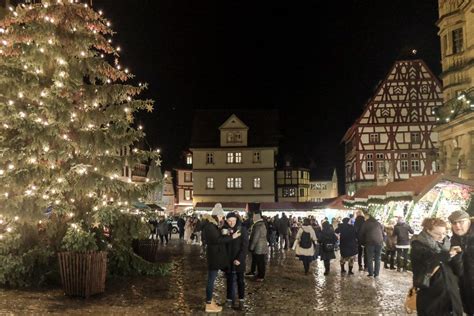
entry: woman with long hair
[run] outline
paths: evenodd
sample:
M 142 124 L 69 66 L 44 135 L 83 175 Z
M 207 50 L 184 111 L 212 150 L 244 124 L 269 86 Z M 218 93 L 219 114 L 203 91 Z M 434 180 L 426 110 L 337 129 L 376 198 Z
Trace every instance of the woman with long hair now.
M 413 272 L 413 286 L 418 289 L 417 294 L 417 312 L 419 316 L 428 315 L 463 315 L 463 310 L 458 281 L 453 271 L 458 255 L 461 251 L 460 247 L 451 247 L 450 241 L 447 235 L 447 226 L 446 222 L 438 218 L 426 218 L 422 224 L 423 229 L 421 233 L 413 238 L 411 242 L 411 260 Z

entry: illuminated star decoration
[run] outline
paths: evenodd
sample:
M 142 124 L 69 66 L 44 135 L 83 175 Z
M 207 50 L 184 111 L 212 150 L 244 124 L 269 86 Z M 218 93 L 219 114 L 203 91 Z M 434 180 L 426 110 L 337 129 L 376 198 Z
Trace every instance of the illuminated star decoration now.
M 151 112 L 149 113 L 153 112 L 153 105 L 151 104 L 147 104 L 145 108 L 146 108 L 147 112 Z

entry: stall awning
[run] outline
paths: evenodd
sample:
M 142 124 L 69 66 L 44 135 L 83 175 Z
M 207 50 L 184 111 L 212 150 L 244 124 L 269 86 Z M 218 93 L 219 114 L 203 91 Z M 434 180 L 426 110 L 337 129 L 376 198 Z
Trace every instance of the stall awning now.
M 222 208 L 223 206 L 224 211 L 230 211 L 237 210 L 242 211 L 246 209 L 247 203 L 243 202 L 221 202 Z M 201 210 L 210 211 L 214 207 L 217 202 L 197 202 L 195 208 L 197 210 Z

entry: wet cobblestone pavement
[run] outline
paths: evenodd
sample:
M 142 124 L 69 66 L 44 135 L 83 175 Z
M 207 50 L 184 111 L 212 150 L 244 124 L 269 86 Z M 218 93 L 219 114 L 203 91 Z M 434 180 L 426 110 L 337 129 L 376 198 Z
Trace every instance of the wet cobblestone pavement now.
M 310 275 L 304 275 L 302 263 L 296 259 L 292 250 L 281 253 L 279 250 L 270 255 L 265 282 L 257 283 L 247 280 L 246 289 L 245 313 L 252 314 L 284 315 L 289 314 L 344 315 L 377 314 L 390 315 L 404 315 L 403 303 L 405 295 L 411 283 L 411 273 L 403 274 L 383 269 L 378 280 L 365 276 L 367 273 L 356 271 L 354 276 L 340 276 L 339 262 L 333 259 L 329 276 L 323 276 L 323 262 L 312 263 Z M 128 315 L 151 314 L 159 315 L 180 314 L 203 314 L 207 270 L 205 258 L 201 254 L 200 246 L 188 245 L 173 239 L 169 245 L 162 248 L 161 254 L 164 261 L 172 261 L 172 271 L 167 277 L 146 277 L 108 280 L 106 293 L 87 299 L 65 297 L 61 289 L 21 290 L 0 290 L 0 315 L 11 314 L 59 314 L 80 315 L 84 314 L 105 315 Z M 218 302 L 225 302 L 225 278 L 221 274 L 216 281 L 216 297 Z M 243 313 L 224 309 L 221 315 L 238 315 Z

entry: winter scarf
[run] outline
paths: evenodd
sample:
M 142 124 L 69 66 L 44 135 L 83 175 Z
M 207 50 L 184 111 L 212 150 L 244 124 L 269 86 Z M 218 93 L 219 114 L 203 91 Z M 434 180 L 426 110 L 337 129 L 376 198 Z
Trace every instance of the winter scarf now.
M 449 238 L 447 237 L 446 236 L 442 242 L 438 242 L 433 239 L 424 229 L 419 235 L 413 237 L 413 240 L 416 240 L 421 243 L 427 246 L 431 249 L 436 253 L 439 253 L 443 251 L 449 251 L 451 246 L 451 243 Z

